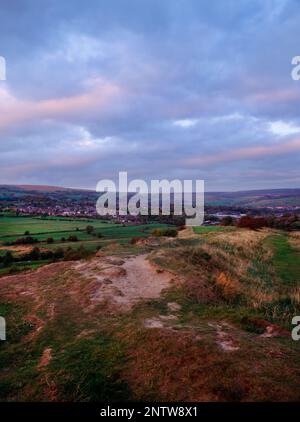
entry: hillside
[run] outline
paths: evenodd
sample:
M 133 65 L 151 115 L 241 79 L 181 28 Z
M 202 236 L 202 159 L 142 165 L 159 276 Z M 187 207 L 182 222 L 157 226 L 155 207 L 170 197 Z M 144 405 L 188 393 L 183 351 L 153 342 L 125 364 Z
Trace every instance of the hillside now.
M 257 231 L 220 227 L 212 232 L 188 229 L 181 231 L 178 238 L 143 239 L 133 248 L 116 243 L 105 246 L 93 257 L 87 260 L 53 263 L 30 272 L 0 278 L 1 314 L 6 316 L 9 329 L 7 342 L 1 344 L 0 359 L 2 369 L 0 377 L 1 400 L 93 401 L 98 400 L 203 401 L 283 401 L 300 399 L 300 364 L 298 344 L 291 339 L 291 318 L 300 312 L 299 286 L 300 276 L 300 238 L 298 232 L 288 234 L 268 229 Z
M 238 206 L 254 208 L 261 207 L 273 207 L 296 206 L 300 207 L 300 189 L 274 189 L 270 190 L 253 190 L 249 191 L 227 192 L 215 192 L 217 193 L 206 192 L 205 199 L 206 203 L 210 205 L 217 205 Z
M 295 188 L 289 189 L 254 190 L 247 191 L 227 192 L 205 192 L 205 202 L 206 206 L 241 207 L 250 208 L 281 207 L 300 207 L 300 189 Z M 93 198 L 94 201 L 99 196 L 95 191 L 79 189 L 50 186 L 24 185 L 0 185 L 0 198 L 13 201 L 19 198 L 23 199 L 35 195 L 42 195 L 46 198 L 58 198 L 82 200 Z

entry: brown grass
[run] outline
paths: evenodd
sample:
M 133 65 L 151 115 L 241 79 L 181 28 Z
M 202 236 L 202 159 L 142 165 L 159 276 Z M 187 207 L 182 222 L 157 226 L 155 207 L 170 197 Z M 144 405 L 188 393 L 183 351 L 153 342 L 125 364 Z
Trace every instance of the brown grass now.
M 233 279 L 229 276 L 223 272 L 220 272 L 216 277 L 216 284 L 219 288 L 221 291 L 222 296 L 226 299 L 233 299 L 237 297 L 241 292 L 241 288 L 240 283 L 236 280 Z

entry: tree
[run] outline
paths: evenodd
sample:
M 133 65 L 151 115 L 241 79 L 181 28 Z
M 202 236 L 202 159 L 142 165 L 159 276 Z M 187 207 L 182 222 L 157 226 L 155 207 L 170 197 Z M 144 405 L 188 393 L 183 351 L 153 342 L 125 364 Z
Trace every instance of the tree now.
M 243 217 L 240 218 L 237 224 L 238 227 L 243 228 L 248 228 L 254 230 L 264 227 L 267 227 L 268 223 L 266 219 L 262 217 L 243 216 Z
M 86 227 L 86 231 L 89 235 L 90 234 L 94 231 L 94 227 L 91 225 L 87 225 Z
M 19 238 L 15 240 L 14 244 L 29 244 L 38 243 L 38 239 L 36 238 L 31 237 L 33 236 L 28 236 L 20 238 Z
M 54 242 L 54 239 L 52 237 L 48 237 L 46 241 L 47 241 L 48 244 L 50 244 Z
M 38 260 L 40 257 L 40 249 L 38 247 L 34 247 L 30 252 L 28 255 L 28 258 L 31 260 Z
M 11 251 L 6 251 L 6 252 L 3 258 L 3 262 L 4 266 L 6 266 L 10 265 L 13 261 L 13 255 L 12 255 Z
M 222 218 L 221 223 L 222 226 L 230 226 L 234 225 L 234 221 L 233 217 L 230 216 L 226 216 Z
M 72 235 L 70 236 L 69 236 L 67 240 L 73 242 L 78 241 L 78 239 L 76 235 Z

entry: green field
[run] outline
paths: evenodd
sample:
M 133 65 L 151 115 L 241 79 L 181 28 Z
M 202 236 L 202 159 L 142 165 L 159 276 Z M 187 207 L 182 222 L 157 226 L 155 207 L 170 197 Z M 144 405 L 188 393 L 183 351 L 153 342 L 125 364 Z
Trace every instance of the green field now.
M 81 246 L 90 251 L 96 250 L 97 246 L 103 246 L 112 241 L 122 244 L 130 242 L 133 237 L 146 237 L 150 235 L 153 229 L 167 226 L 163 224 L 155 223 L 140 225 L 131 225 L 125 226 L 106 221 L 93 219 L 81 219 L 59 218 L 50 217 L 46 218 L 32 217 L 0 217 L 0 246 L 4 249 L 0 249 L 0 254 L 3 255 L 6 253 L 5 247 L 13 244 L 18 238 L 25 237 L 25 232 L 29 232 L 29 235 L 38 240 L 38 243 L 32 244 L 32 247 L 37 246 L 42 249 L 69 248 L 67 247 L 77 248 Z M 86 225 L 90 225 L 94 227 L 93 233 L 86 233 Z M 68 241 L 69 236 L 76 236 L 78 241 Z M 47 240 L 50 236 L 54 241 L 48 245 Z M 66 239 L 63 242 L 62 238 Z
M 29 231 L 30 234 L 49 233 L 65 231 L 74 231 L 77 229 L 84 230 L 87 225 L 92 225 L 96 228 L 105 227 L 109 224 L 114 226 L 115 224 L 108 223 L 102 220 L 92 219 L 73 219 L 60 217 L 55 218 L 51 217 L 44 218 L 36 217 L 0 217 L 0 241 L 5 236 L 17 236 L 19 237 L 24 235 L 25 231 Z
M 218 232 L 226 231 L 226 232 L 235 230 L 235 227 L 229 226 L 200 226 L 198 227 L 193 227 L 194 233 L 199 234 L 204 234 Z

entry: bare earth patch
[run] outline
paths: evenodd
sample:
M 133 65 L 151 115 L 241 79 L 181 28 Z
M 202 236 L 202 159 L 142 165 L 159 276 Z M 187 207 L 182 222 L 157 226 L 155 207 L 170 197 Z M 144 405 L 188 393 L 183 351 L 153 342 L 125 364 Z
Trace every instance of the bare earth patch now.
M 110 257 L 93 259 L 93 261 L 75 264 L 74 269 L 78 272 L 81 277 L 89 278 L 93 277 L 95 281 L 95 286 L 91 294 L 91 301 L 96 302 L 107 301 L 115 305 L 124 310 L 128 310 L 136 303 L 140 300 L 158 298 L 163 290 L 170 286 L 174 276 L 167 271 L 160 272 L 156 271 L 156 267 L 146 259 L 146 255 L 141 255 L 129 258 L 125 261 L 116 260 Z
M 0 246 L 0 250 L 7 250 L 18 253 L 27 253 L 31 251 L 32 250 L 32 246 L 30 245 L 13 245 L 9 246 L 10 245 L 6 246 Z
M 52 350 L 49 346 L 48 348 L 45 348 L 41 357 L 38 367 L 38 369 L 41 369 L 47 366 L 50 362 L 52 358 L 52 353 L 51 355 Z

